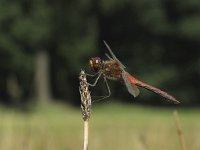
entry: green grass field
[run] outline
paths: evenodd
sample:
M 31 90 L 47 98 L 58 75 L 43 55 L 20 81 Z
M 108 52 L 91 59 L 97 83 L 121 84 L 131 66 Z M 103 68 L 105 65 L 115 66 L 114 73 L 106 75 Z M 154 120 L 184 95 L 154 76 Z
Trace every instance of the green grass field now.
M 89 150 L 166 150 L 181 150 L 173 115 L 174 108 L 163 108 L 139 106 L 122 104 L 107 104 L 101 105 L 96 103 L 92 110 L 92 113 L 89 125 L 90 125 L 89 136 Z M 83 123 L 81 115 L 81 109 L 77 109 L 57 104 L 45 106 L 40 106 L 34 109 L 32 113 L 25 114 L 17 111 L 9 110 L 2 108 L 0 110 L 0 149 L 5 150 L 81 150 L 83 145 Z M 188 150 L 200 150 L 200 110 L 196 109 L 179 109 L 179 114 Z

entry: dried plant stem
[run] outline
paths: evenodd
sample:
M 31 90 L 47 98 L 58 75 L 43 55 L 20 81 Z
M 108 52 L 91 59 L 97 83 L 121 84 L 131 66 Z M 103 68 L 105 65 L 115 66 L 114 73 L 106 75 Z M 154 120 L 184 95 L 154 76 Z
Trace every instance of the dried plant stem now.
M 82 117 L 84 121 L 84 143 L 83 150 L 88 150 L 88 145 L 89 129 L 89 121 L 91 110 L 91 97 L 88 84 L 86 77 L 86 75 L 84 71 L 82 69 L 79 76 L 80 83 L 79 90 L 81 98 L 81 105 L 82 113 Z
M 89 131 L 89 127 L 88 124 L 89 126 L 88 122 L 89 123 L 87 119 L 85 122 L 84 120 L 84 146 L 83 150 L 88 150 L 88 139 Z
M 178 113 L 177 111 L 174 111 L 174 117 L 176 125 L 176 127 L 179 139 L 181 147 L 182 150 L 187 150 L 186 146 L 185 141 L 181 127 L 181 125 Z

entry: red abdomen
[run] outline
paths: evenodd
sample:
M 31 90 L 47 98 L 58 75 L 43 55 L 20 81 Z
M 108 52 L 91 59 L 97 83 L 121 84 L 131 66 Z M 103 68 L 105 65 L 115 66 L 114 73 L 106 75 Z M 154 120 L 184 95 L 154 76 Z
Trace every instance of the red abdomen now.
M 159 89 L 147 84 L 142 82 L 135 78 L 131 75 L 128 73 L 127 76 L 129 81 L 133 84 L 138 85 L 136 86 L 142 87 L 153 92 L 162 96 L 163 97 L 164 97 L 169 100 L 173 101 L 175 103 L 181 103 L 177 100 L 176 99 L 176 98 L 169 94 Z

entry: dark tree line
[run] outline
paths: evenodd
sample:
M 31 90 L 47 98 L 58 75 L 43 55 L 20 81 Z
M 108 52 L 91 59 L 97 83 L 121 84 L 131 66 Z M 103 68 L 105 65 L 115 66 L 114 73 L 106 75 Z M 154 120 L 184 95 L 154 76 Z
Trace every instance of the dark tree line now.
M 138 78 L 151 84 L 166 90 L 177 97 L 181 101 L 186 104 L 199 104 L 200 72 L 200 59 L 199 54 L 200 44 L 200 2 L 197 0 L 184 1 L 178 0 L 154 0 L 134 1 L 128 0 L 122 1 L 106 0 L 96 1 L 88 0 L 84 1 L 80 0 L 70 0 L 64 1 L 48 0 L 37 0 L 33 1 L 19 0 L 13 0 L 9 1 L 3 0 L 0 3 L 0 99 L 3 103 L 16 104 L 43 99 L 63 100 L 70 103 L 79 103 L 78 82 L 77 77 L 81 68 L 87 69 L 87 64 L 88 58 L 96 55 L 104 57 L 106 49 L 101 40 L 106 40 L 120 60 L 127 66 L 127 70 Z M 132 98 L 120 83 L 110 82 L 111 86 L 112 92 L 114 98 L 131 100 Z M 42 51 L 48 57 L 48 69 L 42 68 L 38 70 L 37 60 Z M 147 92 L 143 92 L 138 101 L 149 102 L 154 99 L 153 103 L 157 103 L 160 98 Z M 98 94 L 104 93 L 104 88 L 96 88 Z M 42 88 L 38 87 L 48 88 L 45 92 L 41 92 Z M 46 93 L 46 97 L 41 95 Z

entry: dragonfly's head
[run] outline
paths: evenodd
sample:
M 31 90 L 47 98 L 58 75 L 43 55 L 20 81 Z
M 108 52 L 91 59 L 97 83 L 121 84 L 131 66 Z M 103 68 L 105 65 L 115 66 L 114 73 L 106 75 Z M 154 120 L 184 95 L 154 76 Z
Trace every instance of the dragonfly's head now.
M 92 71 L 97 72 L 101 69 L 102 64 L 102 60 L 98 57 L 94 57 L 90 59 L 89 60 L 89 67 L 90 67 Z

